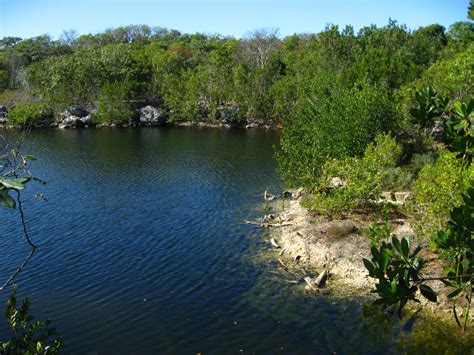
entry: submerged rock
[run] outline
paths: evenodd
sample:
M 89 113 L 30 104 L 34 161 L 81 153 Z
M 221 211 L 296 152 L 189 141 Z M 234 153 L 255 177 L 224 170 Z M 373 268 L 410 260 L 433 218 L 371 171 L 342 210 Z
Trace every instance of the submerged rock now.
M 166 116 L 163 110 L 156 108 L 152 106 L 148 105 L 140 109 L 140 124 L 144 126 L 158 126 L 163 125 L 166 121 Z

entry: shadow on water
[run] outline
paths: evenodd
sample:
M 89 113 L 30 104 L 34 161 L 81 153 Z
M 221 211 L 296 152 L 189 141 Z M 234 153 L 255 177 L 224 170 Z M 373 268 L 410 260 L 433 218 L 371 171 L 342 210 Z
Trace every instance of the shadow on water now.
M 247 291 L 242 301 L 260 312 L 272 317 L 282 326 L 299 337 L 298 347 L 291 349 L 280 349 L 284 352 L 307 353 L 313 351 L 321 353 L 351 354 L 355 353 L 374 354 L 398 354 L 402 353 L 415 354 L 469 354 L 474 348 L 474 331 L 471 329 L 462 336 L 450 313 L 439 318 L 433 314 L 415 306 L 405 311 L 401 320 L 395 313 L 385 312 L 371 304 L 374 298 L 371 294 L 360 294 L 352 296 L 340 296 L 334 286 L 317 293 L 305 290 L 305 283 L 302 279 L 305 274 L 312 275 L 311 271 L 297 266 L 289 266 L 286 270 L 277 262 L 274 250 L 264 246 L 245 256 L 246 262 L 254 264 L 261 270 L 252 288 Z

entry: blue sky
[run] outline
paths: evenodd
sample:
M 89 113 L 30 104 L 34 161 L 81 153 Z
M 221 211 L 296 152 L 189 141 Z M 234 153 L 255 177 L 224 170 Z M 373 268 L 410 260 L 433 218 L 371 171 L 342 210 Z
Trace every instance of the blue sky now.
M 48 33 L 57 39 L 63 30 L 76 29 L 79 34 L 96 33 L 110 27 L 132 24 L 142 24 L 165 27 L 188 33 L 201 32 L 211 34 L 233 35 L 238 38 L 250 31 L 260 28 L 278 28 L 281 35 L 306 32 L 320 32 L 329 22 L 340 25 L 351 24 L 358 30 L 361 26 L 372 24 L 385 25 L 390 17 L 412 29 L 434 23 L 439 23 L 447 27 L 454 22 L 466 20 L 468 0 L 233 0 L 68 0 L 0 0 L 0 38 L 6 36 L 17 36 L 25 38 Z

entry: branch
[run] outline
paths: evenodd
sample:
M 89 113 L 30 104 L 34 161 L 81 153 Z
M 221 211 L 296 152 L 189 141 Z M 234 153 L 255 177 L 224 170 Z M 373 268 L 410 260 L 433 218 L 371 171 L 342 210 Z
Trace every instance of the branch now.
M 427 278 L 421 277 L 420 281 L 429 281 L 440 280 L 438 281 L 445 280 L 451 280 L 459 278 L 470 277 L 474 277 L 474 274 L 463 274 L 465 275 L 451 276 L 432 277 Z
M 24 238 L 31 248 L 29 253 L 24 260 L 19 266 L 15 272 L 10 276 L 0 288 L 0 292 L 4 290 L 25 267 L 34 254 L 36 250 L 36 245 L 30 240 L 28 232 L 26 226 L 25 218 L 22 206 L 22 202 L 20 198 L 20 191 L 17 191 L 17 197 L 16 199 L 18 204 L 18 208 L 20 216 L 20 221 L 22 226 L 23 232 L 23 236 Z

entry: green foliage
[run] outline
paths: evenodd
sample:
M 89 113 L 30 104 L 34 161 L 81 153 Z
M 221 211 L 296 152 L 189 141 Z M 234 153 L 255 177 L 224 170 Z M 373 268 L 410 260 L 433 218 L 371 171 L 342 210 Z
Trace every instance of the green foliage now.
M 38 124 L 52 117 L 51 111 L 42 103 L 32 103 L 28 104 L 18 104 L 8 112 L 8 119 L 9 123 L 14 124 L 24 125 L 33 124 Z
M 436 302 L 437 296 L 430 287 L 420 283 L 421 279 L 420 273 L 423 265 L 422 259 L 417 256 L 422 246 L 417 246 L 412 252 L 409 239 L 403 237 L 400 241 L 396 236 L 392 236 L 391 243 L 382 242 L 382 245 L 378 248 L 373 246 L 371 249 L 372 260 L 363 259 L 364 264 L 369 272 L 369 276 L 377 279 L 376 289 L 372 291 L 377 293 L 379 297 L 374 303 L 385 308 L 392 307 L 396 307 L 399 317 L 401 317 L 401 311 L 409 300 L 419 302 L 416 298 L 416 292 L 419 290 L 424 297 L 433 302 Z
M 466 169 L 462 169 L 462 163 L 456 158 L 456 154 L 443 151 L 437 161 L 432 165 L 425 165 L 420 172 L 418 178 L 413 185 L 413 200 L 409 203 L 408 210 L 413 213 L 414 219 L 413 225 L 418 237 L 422 240 L 430 240 L 436 231 L 440 229 L 448 221 L 449 215 L 449 211 L 453 208 L 459 206 L 462 202 L 462 193 L 466 192 L 470 185 L 470 181 L 474 178 L 474 169 L 470 167 Z
M 390 214 L 389 206 L 385 205 L 382 210 L 383 217 L 383 221 L 378 223 L 373 223 L 363 230 L 364 232 L 369 239 L 371 247 L 379 247 L 382 241 L 388 241 L 393 235 L 393 229 L 389 221 L 389 212 Z
M 444 112 L 446 108 L 448 99 L 438 96 L 436 91 L 429 87 L 427 87 L 415 93 L 415 98 L 417 102 L 417 106 L 413 108 L 410 112 L 414 123 L 419 125 L 422 128 L 431 127 L 434 123 L 436 118 L 440 118 Z
M 7 303 L 6 316 L 11 332 L 11 337 L 8 341 L 0 342 L 0 353 L 5 354 L 58 354 L 63 344 L 61 339 L 57 338 L 53 340 L 50 339 L 55 333 L 55 329 L 50 327 L 51 321 L 49 318 L 44 321 L 35 321 L 33 316 L 29 313 L 30 302 L 27 298 L 23 300 L 21 307 L 17 308 L 16 286 L 14 286 L 13 292 L 9 298 Z
M 363 209 L 373 205 L 375 201 L 379 198 L 383 185 L 388 173 L 388 169 L 395 166 L 401 151 L 400 147 L 393 138 L 388 135 L 379 135 L 365 150 L 364 154 L 361 158 L 356 157 L 339 160 L 329 160 L 323 166 L 321 175 L 317 180 L 316 192 L 308 199 L 307 204 L 312 210 L 324 215 L 330 215 L 339 214 L 343 212 L 352 212 L 359 209 Z M 345 183 L 344 185 L 336 188 L 328 188 L 331 184 L 331 180 L 335 177 L 342 179 Z
M 311 186 L 321 173 L 324 163 L 329 159 L 338 159 L 362 155 L 366 147 L 375 137 L 377 133 L 395 130 L 399 121 L 399 117 L 392 102 L 386 93 L 377 88 L 368 86 L 360 89 L 355 87 L 349 89 L 337 83 L 328 87 L 323 83 L 315 83 L 315 91 L 321 91 L 320 95 L 308 97 L 306 101 L 300 103 L 297 114 L 285 122 L 280 142 L 280 148 L 277 152 L 280 174 L 287 185 L 294 186 L 300 185 Z
M 466 46 L 463 51 L 451 58 L 439 61 L 434 64 L 424 73 L 422 78 L 414 84 L 418 87 L 432 86 L 439 94 L 455 99 L 462 99 L 471 94 L 474 87 L 474 42 Z
M 451 218 L 446 229 L 438 231 L 437 236 L 434 241 L 439 251 L 445 255 L 450 262 L 450 266 L 444 270 L 447 277 L 443 282 L 446 286 L 454 289 L 447 297 L 451 299 L 465 299 L 464 319 L 461 325 L 456 310 L 456 303 L 454 303 L 453 310 L 455 318 L 463 334 L 466 327 L 469 316 L 472 297 L 472 291 L 474 267 L 474 242 L 473 238 L 474 224 L 473 216 L 474 210 L 474 187 L 471 187 L 463 197 L 464 204 L 459 207 L 453 209 L 450 214 Z
M 473 159 L 474 143 L 474 97 L 472 97 L 465 102 L 458 101 L 454 103 L 454 107 L 448 117 L 444 122 L 444 130 L 443 132 L 445 141 L 448 145 L 448 149 L 457 153 L 457 157 L 462 159 L 465 164 L 470 165 Z
M 368 104 L 385 110 L 387 101 L 393 104 L 392 91 L 419 78 L 427 68 L 452 55 L 444 55 L 448 46 L 455 53 L 469 42 L 469 26 L 455 25 L 448 36 L 441 25 L 430 25 L 411 32 L 391 19 L 385 27 L 368 26 L 355 33 L 351 26 L 340 29 L 333 24 L 317 35 L 294 35 L 280 40 L 275 32 L 259 30 L 240 40 L 232 38 L 199 34 L 182 34 L 178 31 L 141 25 L 108 29 L 100 34 L 79 36 L 72 31 L 65 32 L 58 42 L 47 36 L 39 36 L 31 39 L 5 38 L 0 45 L 0 90 L 11 89 L 29 93 L 45 102 L 49 109 L 60 110 L 72 104 L 94 106 L 108 86 L 118 82 L 130 82 L 129 99 L 147 101 L 167 110 L 172 120 L 189 119 L 239 121 L 245 119 L 271 122 L 303 119 L 304 115 L 349 117 L 349 100 L 355 99 L 355 117 L 368 113 L 361 96 L 367 95 Z M 366 91 L 380 91 L 379 103 L 372 102 L 374 94 Z M 327 112 L 310 112 L 308 97 L 316 105 L 313 109 Z M 359 151 L 360 155 L 368 142 L 363 142 Z M 329 100 L 325 99 L 327 91 L 333 97 Z M 467 66 L 469 57 L 461 59 Z M 460 82 L 456 79 L 449 87 Z
M 94 123 L 113 122 L 121 124 L 130 122 L 136 114 L 131 105 L 128 94 L 130 89 L 130 83 L 128 82 L 123 83 L 115 82 L 112 84 L 107 84 L 103 86 L 99 99 L 99 111 L 91 117 Z

